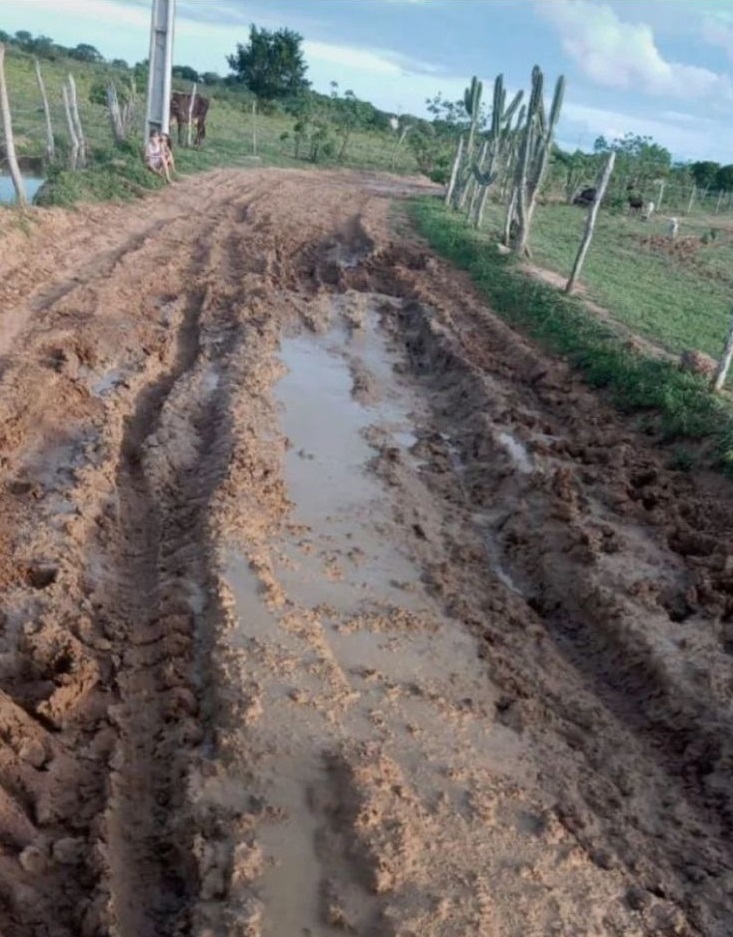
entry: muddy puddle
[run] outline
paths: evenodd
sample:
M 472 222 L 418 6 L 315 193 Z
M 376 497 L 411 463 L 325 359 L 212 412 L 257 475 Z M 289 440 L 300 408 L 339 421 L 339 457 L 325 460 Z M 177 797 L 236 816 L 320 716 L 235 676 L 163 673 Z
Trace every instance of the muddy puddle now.
M 249 659 L 246 678 L 256 689 L 258 717 L 248 740 L 259 762 L 256 774 L 271 810 L 258 835 L 266 862 L 260 890 L 268 916 L 263 933 L 273 935 L 340 933 L 324 923 L 323 894 L 329 879 L 328 830 L 331 822 L 321 793 L 328 788 L 326 764 L 343 745 L 359 740 L 377 744 L 415 786 L 449 799 L 454 782 L 435 766 L 472 757 L 496 773 L 520 774 L 521 744 L 516 733 L 492 721 L 498 696 L 479 661 L 474 638 L 442 614 L 423 588 L 420 569 L 396 523 L 387 486 L 369 469 L 380 445 L 395 448 L 420 478 L 409 451 L 419 439 L 420 405 L 394 372 L 395 357 L 381 332 L 376 314 L 369 314 L 356 330 L 339 321 L 325 336 L 303 334 L 281 340 L 281 359 L 288 371 L 274 387 L 283 431 L 289 442 L 283 473 L 292 507 L 286 531 L 273 542 L 269 565 L 278 587 L 263 583 L 245 556 L 231 555 L 228 574 L 236 600 L 238 623 L 234 638 Z M 365 894 L 349 914 L 358 931 L 371 925 L 371 900 Z M 367 404 L 357 399 L 355 375 L 367 375 L 378 391 Z

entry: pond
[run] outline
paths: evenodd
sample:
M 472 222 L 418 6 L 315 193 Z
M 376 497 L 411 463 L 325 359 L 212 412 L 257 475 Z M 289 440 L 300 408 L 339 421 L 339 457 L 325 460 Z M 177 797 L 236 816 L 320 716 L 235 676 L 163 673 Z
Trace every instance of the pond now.
M 8 175 L 0 175 L 0 204 L 6 204 L 15 202 L 15 192 L 11 177 Z M 45 180 L 42 178 L 34 176 L 23 176 L 28 200 L 32 201 Z

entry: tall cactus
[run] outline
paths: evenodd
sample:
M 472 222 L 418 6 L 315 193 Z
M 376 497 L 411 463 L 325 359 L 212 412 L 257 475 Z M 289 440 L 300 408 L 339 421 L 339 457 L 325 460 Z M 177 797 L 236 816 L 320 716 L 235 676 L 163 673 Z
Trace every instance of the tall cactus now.
M 549 165 L 554 134 L 560 114 L 565 90 L 565 80 L 562 75 L 557 80 L 549 115 L 545 111 L 543 91 L 544 79 L 541 69 L 536 65 L 532 72 L 532 87 L 515 171 L 513 196 L 510 201 L 511 216 L 507 216 L 506 231 L 510 237 L 512 249 L 522 256 L 529 256 L 529 238 L 536 202 Z
M 517 133 L 512 127 L 512 121 L 523 99 L 523 92 L 519 91 L 514 97 L 510 105 L 506 108 L 506 92 L 503 82 L 503 75 L 499 74 L 495 80 L 491 121 L 478 161 L 474 162 L 472 169 L 475 182 L 474 196 L 469 207 L 469 219 L 475 226 L 480 227 L 489 190 L 498 177 L 499 173 L 507 166 L 512 148 L 512 142 Z
M 463 208 L 468 195 L 472 178 L 471 173 L 471 166 L 475 158 L 476 136 L 479 125 L 483 84 L 477 77 L 473 75 L 470 86 L 465 89 L 463 103 L 469 119 L 468 134 L 462 149 L 461 158 L 456 152 L 456 181 L 452 189 L 450 201 L 456 208 Z

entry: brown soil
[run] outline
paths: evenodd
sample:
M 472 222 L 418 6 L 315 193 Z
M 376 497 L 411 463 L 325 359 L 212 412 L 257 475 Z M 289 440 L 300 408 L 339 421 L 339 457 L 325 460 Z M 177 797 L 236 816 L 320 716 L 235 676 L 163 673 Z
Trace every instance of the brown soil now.
M 494 317 L 465 279 L 414 240 L 389 228 L 395 199 L 419 187 L 386 176 L 221 170 L 183 182 L 139 204 L 31 213 L 28 232 L 0 217 L 0 510 L 0 669 L 0 932 L 7 937 L 357 934 L 366 937 L 727 936 L 733 883 L 731 699 L 733 670 L 733 496 L 727 481 L 669 471 L 658 446 Z

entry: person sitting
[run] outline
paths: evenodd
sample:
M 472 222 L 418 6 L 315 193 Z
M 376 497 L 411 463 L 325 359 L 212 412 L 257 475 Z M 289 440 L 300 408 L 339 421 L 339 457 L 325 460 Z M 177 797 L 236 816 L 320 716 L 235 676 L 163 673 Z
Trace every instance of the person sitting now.
M 145 150 L 145 163 L 148 169 L 156 174 L 165 178 L 169 184 L 171 181 L 168 166 L 164 152 L 164 146 L 158 129 L 152 129 L 149 140 Z

